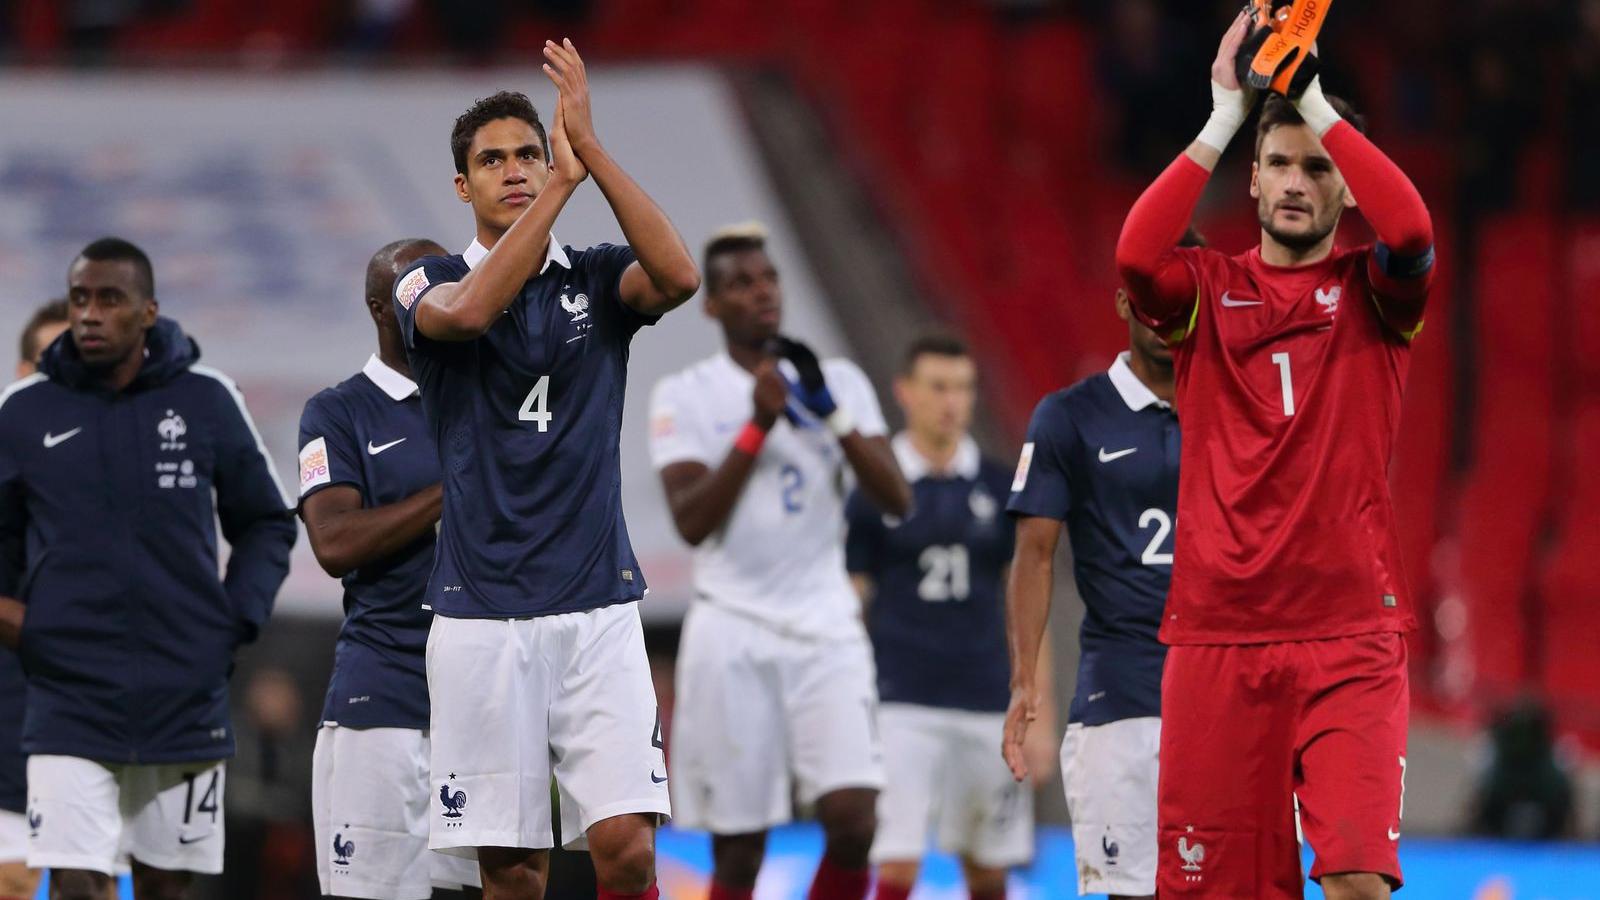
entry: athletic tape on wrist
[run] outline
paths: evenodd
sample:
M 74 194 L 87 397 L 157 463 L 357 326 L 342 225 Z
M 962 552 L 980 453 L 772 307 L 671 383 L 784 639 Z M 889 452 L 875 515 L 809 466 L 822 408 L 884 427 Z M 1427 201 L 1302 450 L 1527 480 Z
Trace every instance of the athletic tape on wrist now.
M 842 438 L 855 430 L 855 424 L 852 417 L 844 408 L 840 407 L 827 417 L 825 421 L 828 428 L 837 438 Z
M 1313 79 L 1299 99 L 1294 103 L 1299 114 L 1320 138 L 1335 126 L 1342 118 L 1327 99 L 1320 86 L 1320 78 Z
M 1196 140 L 1222 153 L 1242 126 L 1248 115 L 1248 107 L 1244 90 L 1228 89 L 1213 81 L 1211 85 L 1213 97 L 1213 112 Z

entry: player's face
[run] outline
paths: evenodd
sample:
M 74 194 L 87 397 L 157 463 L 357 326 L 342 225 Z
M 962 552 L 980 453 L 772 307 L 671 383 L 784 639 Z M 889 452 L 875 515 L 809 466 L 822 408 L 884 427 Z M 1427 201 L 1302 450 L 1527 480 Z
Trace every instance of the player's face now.
M 145 331 L 155 323 L 159 306 L 154 297 L 145 296 L 136 264 L 123 260 L 92 261 L 79 257 L 69 271 L 68 308 L 72 338 L 84 363 L 94 368 L 111 367 L 123 361 L 140 346 Z
M 550 176 L 547 150 L 530 124 L 518 118 L 503 118 L 491 121 L 478 129 L 468 150 L 466 175 L 457 175 L 455 179 L 459 197 L 471 205 L 479 222 L 503 234 L 530 206 Z
M 1119 317 L 1129 324 L 1131 349 L 1145 358 L 1160 365 L 1172 365 L 1172 352 L 1165 342 L 1151 329 L 1138 320 L 1133 313 L 1130 299 L 1125 290 L 1119 289 L 1116 294 L 1116 306 Z
M 743 345 L 761 344 L 780 333 L 783 300 L 779 274 L 765 250 L 755 249 L 721 255 L 713 261 L 715 288 L 708 292 L 705 307 L 707 314 L 721 323 L 730 341 Z
M 1354 205 L 1343 178 L 1311 128 L 1305 125 L 1275 127 L 1265 136 L 1258 159 L 1253 168 L 1251 195 L 1258 200 L 1258 218 L 1263 229 L 1273 240 L 1292 249 L 1309 249 L 1319 244 L 1333 232 L 1344 209 Z
M 910 430 L 947 442 L 959 439 L 970 428 L 976 396 L 976 369 L 971 357 L 924 353 L 916 359 L 910 372 L 899 379 L 896 386 L 896 394 L 904 412 Z
M 32 359 L 19 361 L 16 370 L 16 377 L 20 379 L 32 374 L 37 371 L 38 364 L 44 352 L 69 326 L 69 322 L 48 322 L 38 326 L 32 334 L 32 345 L 35 349 Z

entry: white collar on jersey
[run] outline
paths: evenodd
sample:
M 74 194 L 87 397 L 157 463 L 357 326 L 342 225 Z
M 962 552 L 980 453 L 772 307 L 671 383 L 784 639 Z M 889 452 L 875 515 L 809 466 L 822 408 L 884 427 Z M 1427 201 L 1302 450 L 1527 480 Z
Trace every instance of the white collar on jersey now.
M 397 402 L 405 400 L 420 393 L 417 384 L 382 361 L 375 354 L 370 356 L 362 371 L 367 377 L 387 395 Z
M 1130 409 L 1137 412 L 1151 405 L 1157 405 L 1164 409 L 1171 409 L 1170 404 L 1160 399 L 1138 378 L 1129 365 L 1130 351 L 1123 351 L 1109 368 L 1108 375 L 1113 385 L 1123 400 Z
M 570 261 L 557 237 L 552 232 L 550 235 L 545 259 L 537 274 L 542 276 L 552 263 L 559 265 L 569 270 L 573 268 Z M 489 254 L 489 249 L 484 246 L 475 238 L 462 254 L 464 260 L 470 269 L 474 268 Z
M 908 433 L 902 431 L 892 439 L 891 444 L 903 475 L 908 483 L 913 483 L 929 475 L 932 471 L 932 465 L 914 446 Z M 977 477 L 980 469 L 981 455 L 976 442 L 969 434 L 960 440 L 949 467 L 950 473 L 967 481 Z

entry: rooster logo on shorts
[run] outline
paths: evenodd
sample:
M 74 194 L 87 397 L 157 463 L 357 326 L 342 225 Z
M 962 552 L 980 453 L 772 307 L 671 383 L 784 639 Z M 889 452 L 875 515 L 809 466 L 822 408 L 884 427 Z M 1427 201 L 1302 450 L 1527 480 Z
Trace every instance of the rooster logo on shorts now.
M 441 786 L 439 797 L 441 802 L 445 809 L 442 815 L 447 818 L 461 818 L 462 814 L 461 810 L 467 806 L 467 795 L 465 791 L 459 789 L 452 792 L 448 783 Z
M 333 840 L 333 848 L 335 855 L 334 864 L 339 865 L 349 865 L 350 859 L 354 854 L 355 848 L 353 840 L 343 840 L 341 833 L 336 833 Z
M 30 831 L 30 838 L 38 838 L 42 821 L 42 815 L 38 811 L 29 809 L 27 813 L 27 821 Z
M 1190 846 L 1186 837 L 1180 836 L 1178 843 L 1179 856 L 1184 860 L 1183 871 L 1201 872 L 1201 863 L 1205 856 L 1205 846 L 1198 842 Z

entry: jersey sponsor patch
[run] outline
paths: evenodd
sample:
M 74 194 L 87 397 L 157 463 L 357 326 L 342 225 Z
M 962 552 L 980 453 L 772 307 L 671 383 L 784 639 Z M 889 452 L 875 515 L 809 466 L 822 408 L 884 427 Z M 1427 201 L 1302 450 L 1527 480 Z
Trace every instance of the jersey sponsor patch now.
M 331 475 L 325 438 L 319 437 L 306 444 L 299 454 L 300 492 L 303 496 L 311 487 L 331 483 Z
M 395 295 L 403 307 L 408 310 L 412 308 L 419 296 L 429 287 L 430 283 L 423 268 L 419 267 L 413 270 L 405 276 L 396 288 Z
M 1020 491 L 1026 486 L 1034 451 L 1034 442 L 1023 443 L 1017 468 L 1011 487 L 1012 492 Z

